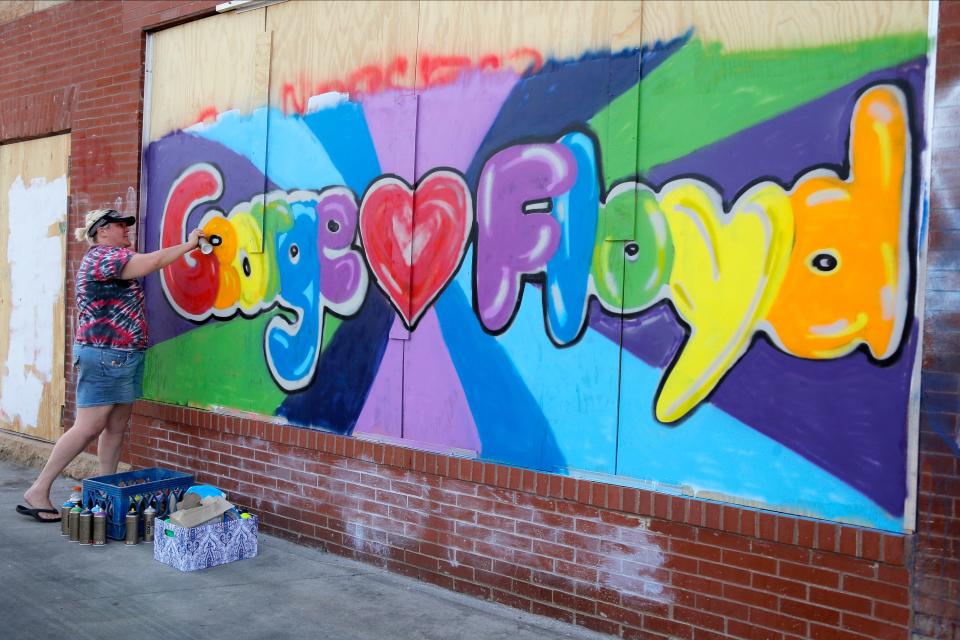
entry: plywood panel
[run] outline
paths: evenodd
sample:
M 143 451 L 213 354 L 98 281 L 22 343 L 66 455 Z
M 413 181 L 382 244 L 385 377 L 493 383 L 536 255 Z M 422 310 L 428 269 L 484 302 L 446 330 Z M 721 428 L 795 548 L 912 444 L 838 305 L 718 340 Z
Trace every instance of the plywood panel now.
M 56 5 L 61 4 L 69 0 L 6 0 L 0 4 L 0 24 L 17 19 L 31 13 L 41 11 Z
M 430 78 L 424 78 L 423 57 L 464 56 L 481 65 L 486 57 L 522 71 L 535 59 L 529 52 L 535 52 L 541 58 L 559 58 L 578 57 L 587 51 L 609 48 L 611 43 L 611 15 L 615 13 L 618 17 L 629 13 L 639 6 L 638 2 L 612 3 L 600 2 L 487 2 L 424 1 L 420 3 L 419 68 L 418 86 L 431 85 Z M 639 36 L 639 30 L 633 34 Z
M 413 71 L 416 48 L 418 4 L 410 0 L 393 2 L 355 2 L 345 1 L 284 3 L 267 8 L 267 29 L 275 32 L 271 72 L 271 104 L 283 107 L 285 111 L 304 110 L 310 96 L 333 90 L 349 93 L 372 92 L 391 86 L 413 87 Z
M 903 32 L 926 31 L 928 3 L 924 0 L 884 1 L 781 1 L 777 2 L 680 0 L 647 0 L 643 4 L 645 38 L 651 42 L 657 39 L 669 39 L 684 33 L 692 27 L 696 37 L 708 42 L 721 42 L 725 50 L 739 50 L 807 46 L 875 37 Z
M 154 140 L 174 130 L 192 125 L 223 111 L 235 109 L 245 113 L 263 104 L 263 88 L 257 84 L 257 60 L 264 55 L 262 36 L 264 29 L 264 9 L 240 13 L 230 13 L 192 22 L 159 32 L 152 36 L 152 56 L 149 62 L 151 93 L 149 108 L 149 140 Z M 265 80 L 265 73 L 258 76 Z
M 67 163 L 71 137 L 67 134 L 0 147 L 0 364 L 0 428 L 24 433 L 50 441 L 56 440 L 62 432 L 61 409 L 64 402 L 64 312 L 65 228 L 67 209 Z

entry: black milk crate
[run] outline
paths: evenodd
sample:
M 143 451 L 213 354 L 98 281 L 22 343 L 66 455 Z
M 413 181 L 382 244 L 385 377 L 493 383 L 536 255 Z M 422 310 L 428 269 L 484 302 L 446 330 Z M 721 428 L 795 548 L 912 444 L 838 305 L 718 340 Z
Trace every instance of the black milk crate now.
M 125 518 L 133 503 L 139 516 L 151 504 L 157 512 L 157 518 L 168 516 L 170 498 L 172 494 L 178 502 L 188 488 L 194 484 L 192 475 L 157 467 L 91 478 L 83 480 L 83 507 L 90 509 L 97 505 L 105 510 L 107 518 L 106 534 L 110 539 L 123 540 L 125 536 Z M 144 526 L 142 517 L 138 517 L 138 534 L 142 535 Z

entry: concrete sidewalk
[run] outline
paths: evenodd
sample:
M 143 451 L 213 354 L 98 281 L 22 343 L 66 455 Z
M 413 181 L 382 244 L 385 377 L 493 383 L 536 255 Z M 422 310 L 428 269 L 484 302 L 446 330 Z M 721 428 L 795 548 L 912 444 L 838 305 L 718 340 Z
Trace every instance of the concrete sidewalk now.
M 38 471 L 0 460 L 0 637 L 7 639 L 109 639 L 160 638 L 164 640 L 310 638 L 338 640 L 479 639 L 539 640 L 570 638 L 598 640 L 610 637 L 455 593 L 352 561 L 260 534 L 258 557 L 185 574 L 153 560 L 151 544 L 128 545 L 112 540 L 104 547 L 83 547 L 60 536 L 60 524 L 38 523 L 14 511 Z M 53 488 L 54 502 L 65 500 L 76 481 L 60 478 Z

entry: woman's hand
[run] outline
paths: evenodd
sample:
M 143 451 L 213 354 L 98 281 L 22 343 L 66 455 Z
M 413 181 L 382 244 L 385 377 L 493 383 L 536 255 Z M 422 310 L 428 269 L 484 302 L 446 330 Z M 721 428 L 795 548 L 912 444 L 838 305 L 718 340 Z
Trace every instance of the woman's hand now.
M 196 228 L 190 232 L 186 243 L 190 245 L 190 249 L 194 249 L 198 248 L 200 243 L 200 239 L 205 237 L 201 229 Z

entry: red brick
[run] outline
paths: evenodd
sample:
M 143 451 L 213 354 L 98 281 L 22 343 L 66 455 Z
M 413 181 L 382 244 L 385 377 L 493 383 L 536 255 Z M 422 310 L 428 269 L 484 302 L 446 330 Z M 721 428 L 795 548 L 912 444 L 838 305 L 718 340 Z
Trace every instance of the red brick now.
M 713 502 L 703 502 L 703 526 L 714 529 L 720 529 L 721 521 L 721 505 Z
M 725 634 L 717 633 L 701 628 L 694 628 L 694 636 L 693 640 L 727 640 L 730 636 Z
M 784 636 L 780 632 L 762 628 L 746 623 L 734 620 L 729 620 L 727 626 L 727 632 L 730 637 L 748 640 L 782 640 Z
M 727 563 L 726 558 L 723 564 L 704 561 L 699 561 L 699 573 L 705 577 L 746 586 L 751 585 L 751 577 L 753 574 L 734 563 Z
M 860 539 L 860 550 L 862 557 L 871 560 L 881 560 L 881 534 L 875 531 L 865 530 L 859 531 Z
M 678 572 L 674 572 L 671 581 L 672 585 L 678 588 L 687 590 L 702 594 L 722 596 L 723 592 L 723 583 L 717 581 Z
M 876 640 L 901 640 L 907 636 L 907 629 L 903 627 L 889 624 L 883 622 L 862 617 L 847 613 L 842 615 L 841 628 L 864 634 Z
M 576 596 L 572 594 L 561 591 L 553 591 L 553 603 L 558 606 L 580 612 L 591 614 L 597 613 L 597 603 L 593 600 Z
M 878 601 L 874 603 L 874 609 L 873 616 L 881 620 L 897 625 L 905 626 L 909 623 L 910 611 L 908 607 L 902 607 Z
M 673 553 L 719 562 L 721 561 L 723 552 L 720 548 L 696 543 L 685 540 L 674 538 L 670 540 L 670 551 Z
M 837 543 L 839 536 L 839 527 L 835 524 L 823 522 L 817 522 L 817 548 L 827 551 L 836 551 L 837 547 Z
M 849 611 L 860 614 L 869 615 L 872 608 L 872 602 L 870 599 L 836 591 L 830 591 L 816 587 L 810 587 L 810 602 L 822 605 L 843 611 Z
M 866 560 L 841 555 L 816 552 L 812 554 L 811 563 L 813 566 L 868 578 L 875 578 L 877 574 L 877 563 Z
M 821 586 L 823 587 L 837 589 L 840 583 L 840 576 L 836 572 L 788 562 L 781 562 L 779 568 L 779 576 L 786 579 L 801 581 Z
M 574 622 L 578 625 L 596 631 L 612 635 L 619 635 L 619 625 L 613 622 L 603 619 L 585 615 L 581 613 L 576 613 Z
M 693 626 L 710 629 L 718 631 L 723 631 L 725 627 L 725 622 L 724 618 L 718 615 L 714 615 L 701 610 L 675 605 L 673 609 L 673 617 L 680 622 L 684 622 Z
M 746 536 L 716 530 L 706 529 L 695 530 L 696 534 L 696 540 L 701 543 L 745 552 L 751 551 L 752 546 L 756 541 Z
M 604 602 L 599 602 L 597 606 L 596 612 L 601 616 L 616 622 L 636 627 L 642 626 L 644 618 L 643 614 L 639 612 Z
M 807 629 L 807 622 L 801 619 L 761 609 L 751 608 L 750 613 L 749 621 L 762 627 L 774 629 L 787 633 L 805 636 Z
M 752 581 L 751 586 L 755 589 L 767 592 L 799 599 L 806 599 L 808 586 L 806 584 L 792 580 L 787 580 L 763 574 L 752 574 Z
M 814 623 L 810 623 L 810 638 L 813 640 L 870 640 L 870 637 L 856 633 L 844 631 L 833 627 L 828 627 Z
M 852 555 L 858 555 L 858 530 L 848 526 L 842 526 L 840 530 L 838 551 L 843 554 Z
M 808 621 L 814 621 L 829 625 L 835 626 L 839 624 L 840 618 L 840 613 L 836 610 L 788 599 L 782 599 L 780 605 L 780 611 L 785 614 Z
M 752 571 L 770 574 L 776 574 L 777 570 L 777 561 L 768 557 L 724 549 L 722 559 L 722 563 Z
M 896 604 L 906 603 L 908 600 L 907 590 L 903 587 L 892 585 L 888 583 L 864 579 L 854 576 L 844 576 L 843 583 L 843 590 L 849 593 L 865 596 L 872 599 L 882 600 Z
M 643 625 L 644 629 L 662 633 L 672 638 L 683 639 L 692 639 L 693 635 L 693 630 L 691 626 L 684 623 L 657 617 L 649 614 L 644 616 Z
M 879 581 L 889 584 L 906 587 L 909 583 L 910 579 L 909 573 L 905 567 L 890 566 L 880 564 L 877 569 L 877 576 Z
M 744 588 L 729 584 L 723 584 L 723 597 L 734 601 L 747 604 L 753 607 L 764 608 L 774 611 L 778 609 L 778 597 L 768 593 L 751 589 Z
M 546 604 L 541 602 L 533 601 L 531 604 L 531 613 L 537 615 L 541 615 L 556 619 L 569 624 L 573 622 L 574 616 L 573 612 Z
M 765 512 L 760 512 L 758 515 L 759 522 L 758 527 L 760 538 L 768 540 L 776 540 L 776 531 L 777 525 L 776 516 Z

